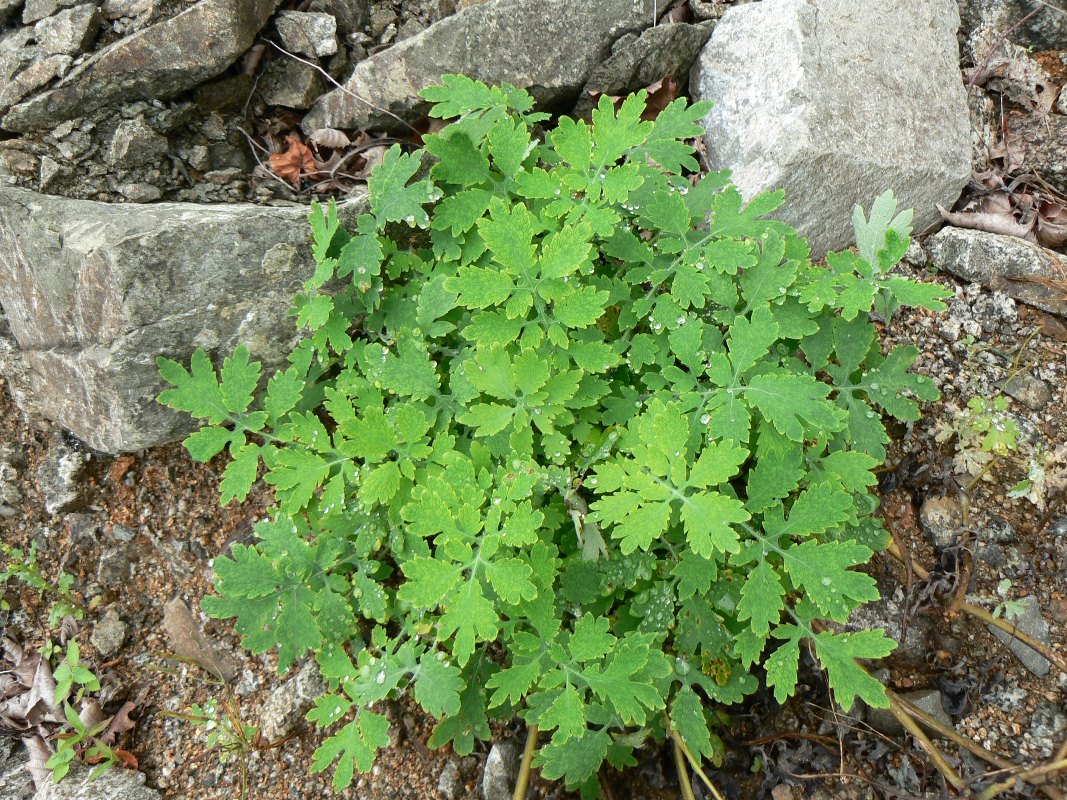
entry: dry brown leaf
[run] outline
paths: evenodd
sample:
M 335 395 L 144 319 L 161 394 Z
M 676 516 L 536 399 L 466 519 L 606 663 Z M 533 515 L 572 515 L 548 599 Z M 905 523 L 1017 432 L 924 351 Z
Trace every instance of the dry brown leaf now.
M 938 205 L 937 207 L 945 220 L 955 226 L 959 227 L 979 230 L 996 234 L 1010 236 L 1035 241 L 1036 239 L 1032 231 L 1034 222 L 1022 223 L 1015 221 L 1012 217 L 993 212 L 973 211 L 951 212 Z
M 39 735 L 22 737 L 22 741 L 29 753 L 29 759 L 26 769 L 30 774 L 34 784 L 39 791 L 51 780 L 51 771 L 45 764 L 52 754 L 44 738 Z
M 677 98 L 678 90 L 677 81 L 671 76 L 667 76 L 645 87 L 648 93 L 646 106 L 641 118 L 650 121 L 655 120 L 663 109 Z
M 175 654 L 182 658 L 198 664 L 210 673 L 228 682 L 236 675 L 237 669 L 230 659 L 217 649 L 213 643 L 207 638 L 186 605 L 180 599 L 176 598 L 165 604 L 163 625 Z
M 387 150 L 386 146 L 382 145 L 375 145 L 365 149 L 362 153 L 364 164 L 357 174 L 358 177 L 367 177 L 374 168 L 381 163 Z
M 130 455 L 124 455 L 116 458 L 112 464 L 108 472 L 108 478 L 114 483 L 120 483 L 134 464 L 136 460 L 134 456 Z
M 288 146 L 284 152 L 272 154 L 269 158 L 271 168 L 276 175 L 289 183 L 295 188 L 299 189 L 303 175 L 317 171 L 316 162 L 313 154 L 309 148 L 294 136 L 290 135 L 285 138 Z
M 340 149 L 350 147 L 351 141 L 345 133 L 339 130 L 331 128 L 320 128 L 310 134 L 310 140 L 319 146 Z
M 127 701 L 115 714 L 112 718 L 106 730 L 98 738 L 106 744 L 113 744 L 119 734 L 135 728 L 136 722 L 130 718 L 130 714 L 135 708 L 135 704 L 131 701 Z

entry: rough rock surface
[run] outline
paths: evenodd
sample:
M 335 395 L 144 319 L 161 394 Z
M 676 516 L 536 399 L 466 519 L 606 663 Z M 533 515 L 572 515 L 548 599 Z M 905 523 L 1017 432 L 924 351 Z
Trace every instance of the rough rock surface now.
M 983 26 L 1003 33 L 1011 30 L 1011 40 L 1025 46 L 1034 46 L 1036 50 L 1049 49 L 1067 49 L 1067 14 L 1063 13 L 1061 4 L 1051 3 L 1046 0 L 958 0 L 964 29 L 972 32 Z M 1018 24 L 1033 12 L 1037 12 L 1020 25 Z
M 490 83 L 508 82 L 529 89 L 539 102 L 548 106 L 575 98 L 585 84 L 593 68 L 608 56 L 612 43 L 625 33 L 640 31 L 652 23 L 647 4 L 638 0 L 601 0 L 596 3 L 575 3 L 570 0 L 491 0 L 485 4 L 468 7 L 417 34 L 359 63 L 345 85 L 321 97 L 301 124 L 307 132 L 323 127 L 347 128 L 396 127 L 394 114 L 408 119 L 424 112 L 428 105 L 418 98 L 417 91 L 440 80 L 441 74 L 460 73 Z
M 303 719 L 314 703 L 315 699 L 326 691 L 326 687 L 319 673 L 318 665 L 313 660 L 308 660 L 298 672 L 272 691 L 261 711 L 261 733 L 266 742 L 272 743 L 280 740 L 290 733 Z
M 1027 669 L 1035 675 L 1044 676 L 1049 672 L 1052 664 L 1042 655 L 1011 635 L 997 627 L 989 625 L 987 627 L 992 634 L 1011 649 Z M 1031 596 L 1019 600 L 1026 608 L 1019 617 L 1011 622 L 1020 630 L 1045 645 L 1051 644 L 1049 624 L 1042 615 L 1037 598 Z
M 294 342 L 295 330 L 287 312 L 293 295 L 312 267 L 307 244 L 307 209 L 303 207 L 220 206 L 187 204 L 115 205 L 51 197 L 13 188 L 0 188 L 0 297 L 21 363 L 3 370 L 14 387 L 13 393 L 27 415 L 54 420 L 100 452 L 134 451 L 176 438 L 189 431 L 190 419 L 156 404 L 155 397 L 163 387 L 154 359 L 161 354 L 185 362 L 196 347 L 227 354 L 241 341 L 270 366 L 280 363 Z M 346 215 L 363 209 L 362 198 L 344 205 Z
M 1054 114 L 1030 115 L 1023 118 L 1016 128 L 1026 142 L 1025 164 L 1028 170 L 1036 172 L 1060 192 L 1067 195 L 1067 117 L 1060 113 Z M 1061 91 L 1061 98 L 1066 94 Z M 1067 18 L 1067 12 L 1063 15 Z
M 275 21 L 275 25 L 284 45 L 289 51 L 312 58 L 332 55 L 337 52 L 337 22 L 333 16 L 325 13 L 314 13 L 285 11 L 280 13 Z
M 816 255 L 851 244 L 850 214 L 857 203 L 868 207 L 876 196 L 891 188 L 904 208 L 915 208 L 915 231 L 923 232 L 941 219 L 935 204 L 952 206 L 970 177 L 970 131 L 966 96 L 958 63 L 957 30 L 960 20 L 954 0 L 896 0 L 875 4 L 858 4 L 850 0 L 767 0 L 730 9 L 722 16 L 690 75 L 693 98 L 713 100 L 717 104 L 706 119 L 708 157 L 713 168 L 730 168 L 737 186 L 747 198 L 767 189 L 785 189 L 787 201 L 777 214 L 808 238 Z
M 116 609 L 110 608 L 95 625 L 90 637 L 90 641 L 99 654 L 104 657 L 110 656 L 119 649 L 125 640 L 127 628 Z
M 5 736 L 0 738 L 0 796 L 6 800 L 28 800 L 34 796 L 33 785 L 29 774 L 25 768 L 28 756 L 22 744 L 15 738 Z
M 513 741 L 501 741 L 493 744 L 487 757 L 484 769 L 482 785 L 482 793 L 485 800 L 511 800 L 517 777 L 521 752 L 519 746 Z
M 158 791 L 145 786 L 145 775 L 137 771 L 115 768 L 106 771 L 96 779 L 88 780 L 92 769 L 75 761 L 68 776 L 57 785 L 50 780 L 38 791 L 35 800 L 160 800 L 161 796 Z
M 47 456 L 38 468 L 36 474 L 37 484 L 43 498 L 46 512 L 52 516 L 75 508 L 83 502 L 85 471 L 90 456 L 73 444 L 59 437 L 49 450 Z
M 594 106 L 596 101 L 589 96 L 594 92 L 619 96 L 638 90 L 668 76 L 683 84 L 695 59 L 711 33 L 714 23 L 707 22 L 697 25 L 681 23 L 657 26 L 646 30 L 639 36 L 630 36 L 616 44 L 610 57 L 592 70 L 575 112 L 581 114 Z
M 87 48 L 95 38 L 100 17 L 97 8 L 90 4 L 84 4 L 63 11 L 53 16 L 43 19 L 36 24 L 34 29 L 35 37 L 46 54 L 74 54 Z
M 280 0 L 203 0 L 177 15 L 122 39 L 94 54 L 50 90 L 11 109 L 0 124 L 4 129 L 19 132 L 45 128 L 117 102 L 172 97 L 220 73 L 246 51 L 259 31 L 280 4 Z
M 946 227 L 927 241 L 927 248 L 932 264 L 939 269 L 965 279 L 1005 293 L 1028 304 L 1062 316 L 1067 316 L 1067 302 L 1063 299 L 1063 290 L 1056 285 L 1067 272 L 1067 257 L 1022 239 L 962 228 Z

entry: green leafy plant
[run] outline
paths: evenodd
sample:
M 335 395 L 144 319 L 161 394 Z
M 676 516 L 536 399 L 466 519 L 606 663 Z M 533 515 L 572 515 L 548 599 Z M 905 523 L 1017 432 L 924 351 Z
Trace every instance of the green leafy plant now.
M 909 372 L 916 347 L 881 352 L 869 314 L 905 304 L 942 308 L 943 291 L 888 274 L 907 249 L 910 219 L 887 192 L 856 219 L 858 251 L 831 254 L 822 268 L 790 227 L 765 217 L 783 202 L 779 191 L 745 202 L 723 172 L 700 175 L 689 144 L 709 106 L 676 100 L 647 122 L 643 91 L 615 107 L 604 97 L 588 123 L 564 119 L 541 141 L 531 127 L 544 120 L 525 91 L 449 76 L 423 93 L 437 118 L 453 120 L 413 154 L 393 146 L 369 178 L 369 206 L 346 229 L 334 204 L 310 212 L 316 271 L 296 298 L 294 314 L 308 335 L 260 392 L 261 368 L 241 346 L 216 371 L 206 352 L 194 353 L 190 369 L 161 357 L 162 403 L 208 421 L 185 445 L 200 462 L 230 451 L 220 488 L 223 502 L 244 499 L 261 470 L 278 503 L 272 518 L 257 525 L 258 542 L 215 560 L 217 594 L 201 602 L 211 616 L 232 619 L 250 651 L 277 650 L 280 671 L 311 652 L 329 688 L 307 717 L 332 733 L 314 754 L 314 771 L 335 765 L 334 786 L 346 787 L 389 741 L 389 724 L 374 704 L 406 692 L 438 722 L 429 744 L 467 753 L 490 733 L 488 715 L 520 716 L 549 737 L 536 756 L 544 775 L 595 794 L 600 766 L 636 764 L 632 751 L 647 740 L 678 736 L 696 758 L 720 759 L 716 706 L 735 704 L 765 680 L 780 701 L 794 693 L 802 643 L 812 644 L 839 704 L 887 705 L 883 688 L 853 660 L 885 656 L 894 646 L 879 630 L 840 634 L 829 625 L 878 595 L 873 579 L 855 570 L 886 542 L 870 491 L 888 439 L 881 415 L 912 421 L 937 393 L 930 381 Z
M 90 726 L 85 724 L 69 703 L 63 701 L 62 706 L 70 731 L 56 735 L 56 750 L 46 761 L 45 766 L 52 771 L 53 779 L 57 784 L 69 773 L 72 763 L 79 759 L 86 763 L 95 765 L 88 777 L 93 780 L 115 765 L 121 763 L 120 752 L 99 738 L 108 728 L 111 721 L 107 719 Z
M 1018 446 L 1019 428 L 1008 409 L 1008 398 L 1003 395 L 997 395 L 989 399 L 978 396 L 970 398 L 962 412 L 948 415 L 946 419 L 941 421 L 934 437 L 939 443 L 955 439 L 957 452 L 954 462 L 960 473 L 972 475 L 971 486 L 987 475 L 996 462 L 1016 450 Z
M 84 618 L 84 610 L 77 601 L 71 590 L 74 580 L 74 576 L 62 571 L 55 584 L 42 575 L 37 560 L 36 543 L 32 543 L 27 551 L 0 542 L 0 551 L 6 560 L 0 570 L 0 584 L 12 578 L 37 591 L 39 598 L 48 595 L 55 598 L 48 615 L 48 625 L 50 629 L 56 628 L 64 617 L 70 616 L 79 621 Z M 0 602 L 6 611 L 8 607 L 7 601 Z

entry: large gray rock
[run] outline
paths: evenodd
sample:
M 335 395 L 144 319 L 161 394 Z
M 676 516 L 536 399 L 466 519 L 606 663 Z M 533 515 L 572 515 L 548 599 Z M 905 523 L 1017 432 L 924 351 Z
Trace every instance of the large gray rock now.
M 967 280 L 1002 292 L 1028 304 L 1058 315 L 1067 317 L 1067 301 L 1063 300 L 1062 280 L 1067 271 L 1067 257 L 1022 239 L 969 229 L 946 227 L 927 241 L 927 249 L 932 264 L 939 269 Z
M 159 792 L 145 785 L 145 774 L 116 767 L 107 770 L 95 779 L 89 779 L 92 768 L 75 761 L 69 774 L 57 785 L 50 779 L 38 790 L 35 800 L 161 800 Z
M 575 113 L 582 114 L 590 109 L 598 102 L 590 96 L 594 93 L 623 96 L 669 76 L 679 82 L 684 82 L 695 59 L 711 33 L 714 23 L 709 21 L 698 25 L 681 23 L 662 25 L 647 29 L 639 36 L 633 36 L 616 48 L 607 60 L 594 68 L 584 88 Z
M 1034 46 L 1035 50 L 1058 49 L 1067 49 L 1067 16 L 1062 9 L 1062 5 L 1044 0 L 958 0 L 964 28 L 967 32 L 973 32 L 985 27 L 1007 35 L 1010 41 L 1026 46 Z M 1025 22 L 1018 24 L 1033 12 L 1037 12 Z
M 594 3 L 576 3 L 571 0 L 490 0 L 484 4 L 468 7 L 403 41 L 359 63 L 345 85 L 321 97 L 301 123 L 306 131 L 327 127 L 342 128 L 397 127 L 393 114 L 412 121 L 429 107 L 417 95 L 419 90 L 439 82 L 442 74 L 459 73 L 489 83 L 507 82 L 529 90 L 541 104 L 552 105 L 575 99 L 594 68 L 609 55 L 612 42 L 626 33 L 642 30 L 652 22 L 648 4 L 642 0 L 600 0 Z
M 22 744 L 15 738 L 4 736 L 0 738 L 0 796 L 6 800 L 29 800 L 35 795 L 30 775 L 26 768 L 28 760 L 28 754 Z
M 892 189 L 903 207 L 915 208 L 915 231 L 921 232 L 941 220 L 935 205 L 952 206 L 971 176 L 970 129 L 966 95 L 958 65 L 956 31 L 960 22 L 955 0 L 887 0 L 881 3 L 857 3 L 852 0 L 768 0 L 730 8 L 719 22 L 691 72 L 693 98 L 717 103 L 705 121 L 707 150 L 712 167 L 732 169 L 734 180 L 746 199 L 766 189 L 785 189 L 787 201 L 777 215 L 809 237 L 816 255 L 852 244 L 852 231 L 848 223 L 855 204 L 866 206 L 886 189 Z
M 280 4 L 280 0 L 201 0 L 197 4 L 170 18 L 122 39 L 94 54 L 50 90 L 12 108 L 0 124 L 6 130 L 21 132 L 49 127 L 114 103 L 172 97 L 222 72 L 248 49 L 256 35 Z
M 0 188 L 0 303 L 6 314 L 16 352 L 7 354 L 2 371 L 13 386 L 13 397 L 29 416 L 55 421 L 97 450 L 113 453 L 140 450 L 178 437 L 190 430 L 189 418 L 159 406 L 154 398 L 163 387 L 154 359 L 161 354 L 186 363 L 197 346 L 224 356 L 241 342 L 269 366 L 280 364 L 295 340 L 295 328 L 287 313 L 293 295 L 312 270 L 306 208 L 166 203 L 144 206 L 108 204 L 47 196 L 12 188 Z M 365 206 L 362 196 L 341 207 L 348 222 Z

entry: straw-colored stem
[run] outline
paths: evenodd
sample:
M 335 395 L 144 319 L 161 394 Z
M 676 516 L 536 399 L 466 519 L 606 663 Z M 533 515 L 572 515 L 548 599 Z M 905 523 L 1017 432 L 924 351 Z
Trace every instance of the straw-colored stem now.
M 533 757 L 536 750 L 538 735 L 538 727 L 530 724 L 528 731 L 519 772 L 512 800 L 525 800 Z

